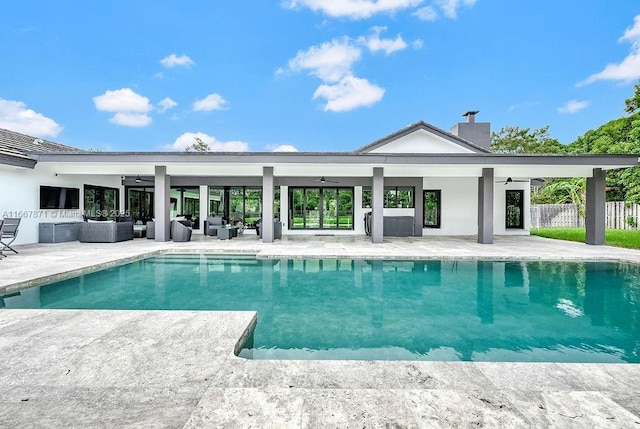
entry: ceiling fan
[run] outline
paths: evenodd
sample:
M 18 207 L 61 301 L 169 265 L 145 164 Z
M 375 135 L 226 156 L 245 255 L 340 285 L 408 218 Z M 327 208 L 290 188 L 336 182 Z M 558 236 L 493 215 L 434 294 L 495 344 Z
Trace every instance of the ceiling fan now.
M 504 185 L 507 185 L 513 183 L 526 183 L 530 181 L 528 180 L 515 180 L 510 177 L 508 177 L 504 182 L 500 181 L 496 181 L 496 183 L 504 183 Z
M 315 181 L 323 184 L 326 183 L 339 183 L 338 181 L 328 180 L 323 176 L 319 179 L 316 179 Z

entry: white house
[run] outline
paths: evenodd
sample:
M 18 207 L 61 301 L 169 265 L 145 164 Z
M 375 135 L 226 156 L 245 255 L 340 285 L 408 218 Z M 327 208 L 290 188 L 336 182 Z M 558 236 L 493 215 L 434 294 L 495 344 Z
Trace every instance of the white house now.
M 416 123 L 351 152 L 224 153 L 218 152 L 88 152 L 6 130 L 0 130 L 0 216 L 22 218 L 17 244 L 38 243 L 40 223 L 81 222 L 83 215 L 96 219 L 112 218 L 126 213 L 142 223 L 155 218 L 156 240 L 169 240 L 169 219 L 178 214 L 192 217 L 197 234 L 208 215 L 216 214 L 235 222 L 240 221 L 251 227 L 261 218 L 263 226 L 262 241 L 272 242 L 274 237 L 273 219 L 281 223 L 284 235 L 303 234 L 360 235 L 370 233 L 374 243 L 381 243 L 385 235 L 435 236 L 440 235 L 477 235 L 479 243 L 492 243 L 494 235 L 528 235 L 530 226 L 529 209 L 530 178 L 543 177 L 587 177 L 587 243 L 604 244 L 605 170 L 639 165 L 636 155 L 514 155 L 496 154 L 489 151 L 490 123 L 475 123 L 476 112 L 466 112 L 466 122 L 455 124 L 449 133 L 424 122 Z M 370 228 L 365 228 L 365 213 L 371 213 Z

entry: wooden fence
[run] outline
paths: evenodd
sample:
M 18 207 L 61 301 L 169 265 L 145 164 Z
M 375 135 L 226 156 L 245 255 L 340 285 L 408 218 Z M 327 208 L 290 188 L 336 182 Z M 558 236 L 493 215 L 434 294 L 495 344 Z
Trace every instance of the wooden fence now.
M 531 228 L 564 227 L 585 227 L 584 215 L 582 216 L 576 204 L 531 204 Z M 615 229 L 626 229 L 624 230 L 638 229 L 640 212 L 640 205 L 632 203 L 620 202 L 605 202 L 605 216 L 606 228 Z

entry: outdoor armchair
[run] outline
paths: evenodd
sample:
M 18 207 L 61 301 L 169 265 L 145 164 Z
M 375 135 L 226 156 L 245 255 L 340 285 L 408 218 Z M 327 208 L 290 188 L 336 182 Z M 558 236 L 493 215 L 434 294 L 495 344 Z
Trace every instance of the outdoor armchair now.
M 209 236 L 217 236 L 217 231 L 219 228 L 223 228 L 225 224 L 226 223 L 222 217 L 218 216 L 209 216 L 207 219 L 207 227 L 206 234 Z
M 187 220 L 171 220 L 171 237 L 174 242 L 186 242 L 191 240 L 192 232 L 191 221 Z
M 17 237 L 19 224 L 20 224 L 21 218 L 4 218 L 3 222 L 3 226 L 2 230 L 0 234 L 0 245 L 2 246 L 0 249 L 0 256 L 4 250 L 10 250 L 17 254 L 19 253 L 11 247 L 11 245 Z

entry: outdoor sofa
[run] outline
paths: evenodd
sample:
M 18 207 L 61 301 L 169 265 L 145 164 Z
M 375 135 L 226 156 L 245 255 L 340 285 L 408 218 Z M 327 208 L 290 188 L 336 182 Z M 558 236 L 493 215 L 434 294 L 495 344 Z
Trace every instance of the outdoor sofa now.
M 79 235 L 79 242 L 98 243 L 112 243 L 134 239 L 134 233 L 133 222 L 127 221 L 123 222 L 103 221 L 88 221 L 81 224 Z

